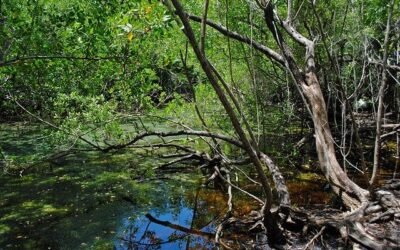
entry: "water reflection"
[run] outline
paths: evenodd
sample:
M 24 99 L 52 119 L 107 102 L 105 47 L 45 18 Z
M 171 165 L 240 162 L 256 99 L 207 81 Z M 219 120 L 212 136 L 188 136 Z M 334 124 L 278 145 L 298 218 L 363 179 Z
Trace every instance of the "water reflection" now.
M 168 182 L 158 186 L 158 191 L 154 198 L 156 199 L 152 207 L 147 210 L 135 208 L 131 211 L 130 216 L 125 217 L 122 221 L 114 242 L 115 249 L 121 250 L 130 249 L 213 249 L 214 245 L 212 240 L 215 229 L 216 220 L 225 212 L 225 200 L 222 195 L 215 191 L 202 188 L 197 190 L 190 186 L 185 188 L 181 186 L 177 189 L 174 183 Z

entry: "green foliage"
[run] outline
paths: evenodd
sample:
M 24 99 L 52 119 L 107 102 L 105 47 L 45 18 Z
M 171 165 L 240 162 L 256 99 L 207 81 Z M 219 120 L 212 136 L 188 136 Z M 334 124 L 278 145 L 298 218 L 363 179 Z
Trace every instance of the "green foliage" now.
M 149 93 L 158 87 L 160 79 L 157 70 L 164 69 L 163 58 L 171 58 L 171 52 L 166 50 L 167 46 L 158 46 L 157 41 L 164 40 L 167 44 L 175 40 L 176 36 L 172 27 L 172 19 L 161 4 L 142 1 L 120 3 L 119 1 L 97 1 L 91 2 L 69 1 L 35 1 L 1 1 L 2 21 L 0 28 L 0 37 L 5 43 L 0 62 L 6 64 L 0 68 L 1 82 L 1 112 L 9 117 L 23 112 L 9 99 L 3 98 L 10 94 L 24 106 L 35 113 L 51 117 L 55 115 L 54 106 L 59 94 L 70 95 L 73 91 L 80 95 L 98 96 L 103 95 L 107 101 L 111 99 L 115 100 L 119 109 L 128 111 L 145 109 L 151 106 L 148 97 Z
M 116 109 L 117 105 L 112 102 L 106 102 L 103 96 L 99 96 L 91 97 L 79 95 L 73 91 L 70 95 L 60 94 L 57 98 L 55 105 L 56 116 L 53 118 L 60 123 L 59 124 L 60 129 L 54 135 L 58 140 L 55 142 L 60 145 L 64 144 L 65 142 L 76 143 L 77 137 L 87 136 L 95 141 L 105 139 L 116 142 L 124 138 L 123 131 L 119 123 Z

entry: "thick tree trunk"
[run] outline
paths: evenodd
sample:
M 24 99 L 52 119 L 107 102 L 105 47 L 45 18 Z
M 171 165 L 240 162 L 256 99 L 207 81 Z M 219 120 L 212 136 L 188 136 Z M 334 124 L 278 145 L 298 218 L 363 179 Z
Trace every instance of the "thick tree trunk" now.
M 327 111 L 325 102 L 315 70 L 314 51 L 315 46 L 314 42 L 305 37 L 294 29 L 289 22 L 279 20 L 272 4 L 268 4 L 264 10 L 266 24 L 273 35 L 286 61 L 286 66 L 301 91 L 306 98 L 311 111 L 315 134 L 317 152 L 321 169 L 327 179 L 331 184 L 335 193 L 341 197 L 345 205 L 352 209 L 358 208 L 364 202 L 368 200 L 368 192 L 360 187 L 350 179 L 340 166 L 336 157 L 333 137 L 329 125 Z M 306 73 L 303 73 L 298 66 L 291 50 L 281 33 L 279 28 L 283 28 L 294 40 L 305 47 L 306 51 Z
M 316 148 L 321 169 L 327 179 L 332 185 L 334 192 L 342 198 L 345 205 L 353 209 L 359 207 L 361 203 L 367 201 L 368 193 L 367 191 L 361 188 L 351 180 L 343 170 L 337 160 L 335 150 L 334 142 L 329 125 L 326 106 L 318 80 L 314 72 L 310 72 L 306 73 L 306 84 L 302 84 L 301 88 L 310 105 L 314 127 L 316 144 Z

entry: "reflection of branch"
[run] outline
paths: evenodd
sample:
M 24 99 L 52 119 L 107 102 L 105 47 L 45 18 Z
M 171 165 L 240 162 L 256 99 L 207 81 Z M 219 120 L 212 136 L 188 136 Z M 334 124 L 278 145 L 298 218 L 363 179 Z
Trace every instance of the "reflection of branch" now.
M 185 233 L 184 235 L 166 241 L 155 243 L 143 243 L 139 241 L 132 241 L 134 240 L 127 239 L 120 237 L 118 238 L 121 240 L 128 243 L 129 245 L 127 246 L 133 246 L 134 248 L 132 249 L 136 249 L 135 247 L 140 246 L 145 246 L 149 247 L 154 246 L 159 246 L 164 244 L 168 244 L 176 241 L 184 239 L 184 238 L 188 236 Z M 145 232 L 146 234 L 147 230 L 147 228 Z M 130 249 L 132 248 L 127 248 Z M 144 248 L 147 249 L 149 248 Z M 144 235 L 145 237 L 145 234 Z
M 152 214 L 147 214 L 145 215 L 151 222 L 164 226 L 181 231 L 187 233 L 197 235 L 204 237 L 209 240 L 213 240 L 214 238 L 214 234 L 206 232 L 196 229 L 191 229 L 175 224 L 172 223 L 168 221 L 163 221 L 159 220 L 151 215 Z
M 193 213 L 191 222 L 190 229 L 193 229 L 194 224 L 196 216 L 197 216 L 198 201 L 200 190 L 200 188 L 197 188 L 195 197 L 193 209 Z M 187 239 L 186 246 L 186 250 L 190 249 L 191 236 L 190 238 L 190 235 Z

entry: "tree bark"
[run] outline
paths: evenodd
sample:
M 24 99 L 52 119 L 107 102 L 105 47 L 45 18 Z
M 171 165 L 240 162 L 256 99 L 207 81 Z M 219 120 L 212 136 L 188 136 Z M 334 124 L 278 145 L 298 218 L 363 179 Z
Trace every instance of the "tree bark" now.
M 334 143 L 328 120 L 326 105 L 320 86 L 316 72 L 316 68 L 314 58 L 314 50 L 315 46 L 314 42 L 305 37 L 292 27 L 290 23 L 280 20 L 272 3 L 269 3 L 264 10 L 266 24 L 273 35 L 286 61 L 286 66 L 292 75 L 295 82 L 300 88 L 307 100 L 310 108 L 315 131 L 316 148 L 321 169 L 327 179 L 332 185 L 334 192 L 341 197 L 345 205 L 352 209 L 358 208 L 364 202 L 368 201 L 368 192 L 360 187 L 350 179 L 340 166 L 336 157 Z M 306 63 L 305 74 L 300 70 L 291 50 L 281 33 L 279 28 L 283 28 L 295 41 L 305 47 L 306 51 Z

